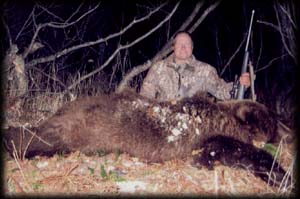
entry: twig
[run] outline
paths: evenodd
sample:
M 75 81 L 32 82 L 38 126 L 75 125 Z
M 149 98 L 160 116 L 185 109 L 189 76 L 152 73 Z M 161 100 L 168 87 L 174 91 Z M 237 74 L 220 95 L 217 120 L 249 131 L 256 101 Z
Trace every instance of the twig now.
M 151 67 L 152 63 L 153 63 L 163 58 L 172 52 L 172 45 L 175 34 L 174 34 L 169 40 L 153 58 L 149 60 L 145 63 L 137 66 L 133 69 L 127 73 L 118 86 L 116 92 L 120 92 L 124 90 L 127 86 L 129 81 L 134 77 L 144 71 L 145 71 Z M 194 10 L 191 14 L 187 19 L 177 31 L 183 30 L 187 28 L 190 24 L 192 20 L 196 15 L 199 11 L 202 6 L 202 3 L 198 2 Z M 216 7 L 215 5 L 217 4 L 215 4 L 205 10 L 204 13 L 197 22 L 197 26 L 193 25 L 194 26 L 187 31 L 191 34 L 200 24 L 208 14 L 208 10 L 210 12 L 213 10 L 212 7 L 214 8 Z
M 35 132 L 34 135 L 32 135 L 26 146 L 22 155 L 22 159 L 25 159 L 25 155 L 27 151 L 29 146 L 32 142 L 33 138 L 37 135 L 36 134 Z
M 9 49 L 11 49 L 12 45 L 13 45 L 11 36 L 9 28 L 7 24 L 3 18 L 4 17 L 1 17 L 2 21 L 7 32 L 8 39 L 9 41 Z
M 15 146 L 13 140 L 12 142 L 14 149 L 13 156 L 16 163 L 19 169 L 24 180 L 27 187 L 30 191 L 33 191 L 26 178 L 25 177 L 22 167 L 20 165 L 18 159 L 19 161 L 19 158 L 15 149 Z
M 70 17 L 65 21 L 68 22 L 72 19 L 73 15 L 74 16 L 78 13 L 82 6 L 83 6 L 84 2 L 80 4 L 76 10 L 77 11 L 74 11 Z
M 20 159 L 18 153 L 17 154 L 17 149 L 16 148 L 13 140 L 11 140 L 11 141 L 13 148 L 13 153 L 15 153 L 17 159 L 19 160 Z
M 54 18 L 56 18 L 61 21 L 65 21 L 63 19 L 52 12 L 48 10 L 48 9 L 41 5 L 37 4 L 37 7 L 42 9 L 42 10 L 50 15 Z M 67 23 L 67 20 L 64 22 Z M 74 14 L 75 13 L 71 14 L 74 15 Z
M 255 22 L 259 23 L 269 26 L 273 28 L 278 31 L 280 31 L 280 28 L 272 23 L 260 20 L 258 20 Z
M 278 57 L 275 57 L 275 58 L 269 61 L 269 63 L 259 69 L 258 69 L 254 72 L 256 73 L 269 67 L 273 64 L 273 62 L 277 61 L 277 60 L 282 58 L 288 55 L 289 54 L 285 54 Z
M 189 30 L 189 32 L 194 32 L 194 31 L 202 22 L 210 12 L 211 12 L 220 4 L 221 0 L 214 3 L 214 4 L 207 8 L 201 16 L 194 24 Z
M 214 183 L 215 187 L 214 185 L 215 192 L 215 196 L 218 196 L 218 191 L 219 189 L 218 182 L 219 184 L 218 179 L 218 175 L 216 170 L 214 170 Z
M 292 50 L 289 48 L 286 42 L 285 38 L 286 36 L 285 37 L 285 32 L 282 32 L 286 30 L 282 30 L 282 27 L 284 26 L 282 26 L 279 18 L 278 11 L 276 11 L 275 10 L 277 21 L 279 25 L 278 28 L 279 26 L 279 31 L 283 45 L 285 49 L 292 58 L 296 61 L 296 57 L 295 54 L 293 54 Z M 274 9 L 276 10 L 276 4 L 274 4 Z
M 179 5 L 180 1 L 175 5 L 175 6 L 170 14 L 156 26 L 149 31 L 147 33 L 133 41 L 132 42 L 125 45 L 124 46 L 120 45 L 119 46 L 114 52 L 106 61 L 105 63 L 95 70 L 83 76 L 68 87 L 68 91 L 69 90 L 73 88 L 82 81 L 90 77 L 99 72 L 109 64 L 114 58 L 118 53 L 120 51 L 127 48 L 131 47 L 141 41 L 145 38 L 147 37 L 159 28 L 167 21 L 168 21 L 177 9 Z
M 26 130 L 40 141 L 51 147 L 52 147 L 54 146 L 43 139 L 41 137 L 36 135 L 36 132 L 34 132 L 27 128 L 23 126 L 24 129 Z
M 73 25 L 78 22 L 83 18 L 95 10 L 99 7 L 99 4 L 97 4 L 94 8 L 89 10 L 85 13 L 82 15 L 77 19 L 72 22 L 68 23 L 64 23 L 50 22 L 38 25 L 36 30 L 34 34 L 28 47 L 23 54 L 22 58 L 23 56 L 24 60 L 28 55 L 33 45 L 36 41 L 36 39 L 40 31 L 41 30 L 46 27 L 59 28 L 65 28 L 70 26 Z
M 252 101 L 256 102 L 255 101 L 257 100 L 257 95 L 256 97 L 255 91 L 254 82 L 256 78 L 256 75 L 255 75 L 252 63 L 251 62 L 249 63 L 250 75 L 251 87 L 251 91 Z
M 15 39 L 16 42 L 23 31 L 30 23 L 27 25 L 27 24 L 32 16 L 33 16 L 36 6 L 35 4 L 30 14 L 22 27 L 18 33 Z
M 236 194 L 236 189 L 234 187 L 232 180 L 233 179 L 229 176 L 228 178 L 230 186 L 231 192 L 232 194 Z
M 26 64 L 27 67 L 35 66 L 35 65 L 52 61 L 75 50 L 77 50 L 81 48 L 87 47 L 98 44 L 106 42 L 111 39 L 121 35 L 123 34 L 134 25 L 143 21 L 147 19 L 159 10 L 163 5 L 159 6 L 159 7 L 152 11 L 147 15 L 138 19 L 134 19 L 132 22 L 123 29 L 116 33 L 108 35 L 107 37 L 98 39 L 98 40 L 86 42 L 78 45 L 73 46 L 69 48 L 64 49 L 54 54 L 49 56 L 36 59 L 33 60 L 27 63 Z
M 33 69 L 38 71 L 44 75 L 45 76 L 57 82 L 62 86 L 64 87 L 62 88 L 66 88 L 66 85 L 60 80 L 56 77 L 54 77 L 45 73 L 45 72 L 40 69 L 36 67 L 33 67 Z
M 245 41 L 246 41 L 247 36 L 246 34 L 243 40 L 238 47 L 234 53 L 229 59 L 225 65 L 224 66 L 220 74 L 221 77 L 222 75 L 225 71 L 226 69 L 230 64 L 232 60 L 233 60 L 236 55 L 240 50 Z
M 292 162 L 289 166 L 284 177 L 279 186 L 278 190 L 284 190 L 286 191 L 288 186 L 293 187 L 293 178 L 291 176 L 292 176 L 295 163 L 297 155 L 296 153 L 295 155 Z M 290 181 L 288 181 L 289 177 L 291 177 L 291 179 L 290 184 L 286 184 Z
M 73 172 L 79 165 L 80 164 L 76 164 L 76 165 L 72 167 L 69 169 L 68 170 L 63 177 L 65 178 L 66 177 L 70 175 L 72 171 Z
M 8 187 L 10 183 L 14 183 L 15 187 L 16 194 L 17 193 L 21 193 L 22 194 L 26 193 L 23 189 L 18 181 L 12 176 L 8 179 L 8 182 L 7 180 L 8 185 Z
M 293 27 L 293 28 L 297 30 L 297 28 L 296 24 L 292 18 L 289 12 L 280 4 L 279 5 L 279 6 L 284 13 L 285 13 Z
M 269 174 L 268 183 L 266 184 L 270 185 L 270 181 L 272 177 L 271 176 L 273 172 L 272 172 L 274 168 L 276 161 L 280 155 L 279 155 L 283 147 L 282 144 L 283 146 L 283 139 L 281 139 L 278 146 L 274 156 L 274 160 L 272 164 L 272 166 L 269 172 Z M 275 178 L 276 180 L 276 177 Z
M 199 12 L 200 8 L 203 6 L 203 2 L 201 1 L 199 1 L 196 5 L 194 9 L 190 15 L 180 27 L 172 36 L 169 40 L 161 49 L 155 56 L 155 57 L 151 59 L 151 62 L 156 62 L 156 61 L 161 59 L 167 55 L 172 51 L 172 45 L 174 38 L 176 34 L 176 32 L 182 31 L 187 29 L 187 27 L 191 25 L 192 21 L 196 18 L 196 16 Z M 191 33 L 194 31 L 188 30 L 189 33 Z

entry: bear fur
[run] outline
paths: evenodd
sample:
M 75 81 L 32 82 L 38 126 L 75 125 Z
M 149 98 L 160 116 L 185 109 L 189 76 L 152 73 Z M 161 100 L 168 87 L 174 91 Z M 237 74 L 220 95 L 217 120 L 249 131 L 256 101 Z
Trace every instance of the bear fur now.
M 214 158 L 204 153 L 193 154 L 193 152 L 206 147 L 210 149 L 213 145 L 220 149 L 228 144 L 233 146 L 227 150 L 229 155 L 221 154 L 226 158 L 233 159 L 232 162 L 238 162 L 244 154 L 233 155 L 236 149 L 252 146 L 245 154 L 250 162 L 257 161 L 248 157 L 254 154 L 266 152 L 256 148 L 251 144 L 255 141 L 269 142 L 276 139 L 276 122 L 275 115 L 267 109 L 264 105 L 246 100 L 240 101 L 214 102 L 201 95 L 175 102 L 158 102 L 148 99 L 130 91 L 119 94 L 115 94 L 81 98 L 62 107 L 53 116 L 37 127 L 27 129 L 12 127 L 8 128 L 3 136 L 6 149 L 12 154 L 13 150 L 12 142 L 20 154 L 25 153 L 25 157 L 29 158 L 38 155 L 45 155 L 49 156 L 59 152 L 65 152 L 79 151 L 89 155 L 96 154 L 100 149 L 108 152 L 121 151 L 149 163 L 166 161 L 173 159 L 187 159 L 193 157 L 196 165 L 201 164 L 207 167 Z M 225 137 L 222 147 L 217 136 Z M 271 170 L 270 166 L 262 165 L 264 170 Z M 284 176 L 285 170 L 278 170 L 279 174 Z M 274 161 L 271 157 L 266 161 Z M 261 165 L 260 161 L 256 164 Z

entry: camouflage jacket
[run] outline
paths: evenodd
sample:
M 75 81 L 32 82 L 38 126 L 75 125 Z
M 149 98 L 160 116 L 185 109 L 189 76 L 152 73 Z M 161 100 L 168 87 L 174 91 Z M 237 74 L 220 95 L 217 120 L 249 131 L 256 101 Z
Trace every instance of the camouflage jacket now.
M 222 79 L 218 75 L 216 69 L 210 65 L 206 63 L 196 60 L 194 56 L 191 57 L 187 64 L 179 65 L 175 63 L 173 54 L 167 58 L 154 64 L 150 69 L 143 83 L 140 93 L 143 96 L 161 101 L 177 100 L 185 97 L 189 97 L 193 96 L 196 92 L 200 91 L 204 91 L 208 92 L 214 96 L 219 99 L 224 100 L 230 99 L 230 92 L 232 88 L 233 82 L 227 83 Z

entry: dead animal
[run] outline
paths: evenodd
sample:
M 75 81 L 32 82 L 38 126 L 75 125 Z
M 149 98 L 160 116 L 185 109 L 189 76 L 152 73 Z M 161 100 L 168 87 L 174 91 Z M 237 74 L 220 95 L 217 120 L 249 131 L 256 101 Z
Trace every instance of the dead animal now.
M 271 172 L 273 159 L 264 151 L 253 146 L 253 141 L 268 142 L 276 140 L 277 135 L 276 118 L 264 105 L 246 100 L 242 101 L 214 102 L 198 95 L 174 103 L 162 102 L 157 102 L 128 91 L 124 93 L 82 98 L 63 106 L 56 114 L 37 127 L 27 129 L 11 127 L 7 129 L 4 135 L 5 148 L 12 154 L 14 150 L 21 154 L 25 152 L 25 157 L 29 158 L 38 155 L 51 155 L 61 152 L 67 153 L 78 150 L 86 154 L 95 154 L 100 150 L 111 152 L 118 150 L 131 155 L 149 163 L 166 161 L 172 159 L 195 159 L 194 164 L 212 167 L 214 159 L 222 159 L 231 165 L 238 163 L 243 159 L 243 163 L 254 164 L 254 174 Z M 277 185 L 286 173 L 276 162 L 276 165 L 281 169 L 273 170 L 275 177 L 270 179 Z M 210 156 L 213 149 L 219 156 Z M 265 180 L 265 175 L 260 175 Z M 197 151 L 202 151 L 203 152 L 193 153 Z

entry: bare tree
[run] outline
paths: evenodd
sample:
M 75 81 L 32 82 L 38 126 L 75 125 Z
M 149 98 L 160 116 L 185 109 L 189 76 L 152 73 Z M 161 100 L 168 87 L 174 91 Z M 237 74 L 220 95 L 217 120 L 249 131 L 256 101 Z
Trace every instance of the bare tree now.
M 119 31 L 93 41 L 84 41 L 79 44 L 67 47 L 48 55 L 38 56 L 36 52 L 40 49 L 45 47 L 46 42 L 39 39 L 39 36 L 44 29 L 61 29 L 67 32 L 66 28 L 70 27 L 74 27 L 97 9 L 100 4 L 98 4 L 90 8 L 84 13 L 75 18 L 75 16 L 81 10 L 82 3 L 74 13 L 65 20 L 63 20 L 46 8 L 40 5 L 34 5 L 33 9 L 25 23 L 15 38 L 13 40 L 9 26 L 6 22 L 5 25 L 9 42 L 9 49 L 6 54 L 4 63 L 6 75 L 12 84 L 7 83 L 7 89 L 16 91 L 10 95 L 14 96 L 19 96 L 24 94 L 27 92 L 28 82 L 26 71 L 33 69 L 37 69 L 37 65 L 45 64 L 51 62 L 53 63 L 58 61 L 74 51 L 107 42 L 122 35 L 134 26 L 148 19 L 161 10 L 167 3 L 163 3 L 155 8 L 150 10 L 147 14 L 142 17 L 136 18 L 130 23 Z M 72 89 L 82 81 L 92 76 L 102 70 L 115 58 L 119 51 L 129 48 L 142 41 L 159 28 L 172 17 L 178 7 L 180 2 L 177 2 L 170 13 L 159 23 L 154 27 L 146 32 L 141 34 L 141 36 L 130 42 L 125 45 L 119 44 L 109 57 L 103 64 L 93 71 L 81 77 L 68 86 L 65 86 L 67 90 Z M 19 36 L 26 33 L 22 33 L 29 23 L 33 24 L 34 30 L 29 44 L 24 48 L 23 52 L 19 52 L 19 45 L 15 42 Z M 40 13 L 37 14 L 37 7 L 42 8 L 42 11 L 50 16 L 51 20 L 43 23 L 37 23 L 37 17 Z M 56 77 L 52 77 L 53 80 L 61 83 Z M 28 36 L 29 32 L 25 34 Z M 29 55 L 34 55 L 30 57 Z
M 169 40 L 154 57 L 143 64 L 135 67 L 125 75 L 123 79 L 119 85 L 116 91 L 116 92 L 120 92 L 124 90 L 128 85 L 129 81 L 131 81 L 133 77 L 143 72 L 151 67 L 153 63 L 163 58 L 168 55 L 172 52 L 172 45 L 175 34 L 175 32 Z M 180 31 L 185 30 L 190 33 L 191 33 L 197 28 L 210 12 L 211 12 L 219 5 L 220 1 L 217 1 L 213 4 L 208 7 L 196 21 L 194 21 L 194 19 L 199 12 L 201 7 L 203 6 L 203 2 L 201 1 L 199 2 L 198 2 L 188 18 L 183 22 L 180 28 L 176 32 Z M 187 28 L 188 26 L 192 26 L 188 29 Z
M 83 81 L 102 71 L 106 67 L 116 58 L 120 51 L 130 48 L 143 40 L 160 28 L 169 21 L 176 11 L 181 1 L 178 1 L 171 11 L 161 21 L 132 41 L 129 41 L 125 44 L 118 43 L 116 47 L 106 59 L 92 71 L 77 78 L 73 80 L 72 84 L 67 85 L 55 75 L 47 74 L 41 67 L 44 64 L 44 68 L 52 64 L 54 74 L 56 74 L 58 69 L 56 65 L 64 65 L 66 57 L 70 54 L 81 49 L 90 47 L 101 44 L 105 44 L 113 39 L 118 38 L 130 30 L 137 24 L 141 23 L 147 20 L 157 13 L 169 3 L 164 3 L 151 9 L 143 16 L 135 19 L 117 32 L 108 35 L 95 40 L 88 41 L 84 41 L 81 32 L 78 31 L 75 37 L 69 38 L 69 43 L 64 43 L 64 47 L 59 50 L 52 49 L 50 44 L 45 40 L 42 39 L 41 34 L 45 31 L 53 31 L 56 35 L 55 30 L 63 30 L 65 39 L 70 36 L 66 33 L 70 27 L 79 29 L 78 25 L 84 21 L 98 9 L 100 4 L 94 5 L 83 11 L 84 4 L 80 4 L 74 12 L 65 19 L 56 14 L 45 6 L 35 4 L 27 19 L 16 35 L 12 35 L 10 30 L 11 24 L 5 23 L 6 30 L 9 43 L 9 47 L 6 54 L 4 63 L 6 75 L 9 81 L 7 83 L 7 90 L 15 92 L 9 96 L 19 96 L 23 95 L 27 92 L 29 79 L 34 79 L 32 75 L 28 77 L 32 70 L 37 71 L 45 77 L 57 83 L 64 88 L 66 92 L 73 89 Z M 135 67 L 125 75 L 118 87 L 116 91 L 121 91 L 127 86 L 129 81 L 135 76 L 148 69 L 153 62 L 161 59 L 171 53 L 172 49 L 172 42 L 175 32 L 169 40 L 153 58 L 144 64 Z M 199 1 L 191 13 L 182 24 L 178 30 L 186 30 L 191 33 L 197 28 L 210 12 L 211 12 L 219 5 L 220 1 L 216 1 L 215 3 L 208 6 L 198 18 L 196 18 L 204 4 L 204 1 Z M 31 37 L 30 42 L 26 44 L 17 42 L 23 36 Z M 46 15 L 48 20 L 40 21 L 38 17 L 43 14 Z M 44 54 L 39 54 L 39 49 L 50 49 Z M 80 41 L 79 44 L 72 45 L 72 41 Z M 28 32 L 28 27 L 34 28 Z M 22 51 L 18 50 L 21 46 Z
M 296 42 L 296 31 L 298 28 L 296 25 L 296 7 L 293 1 L 275 1 L 274 5 L 274 9 L 277 21 L 277 24 L 271 23 L 273 22 L 261 21 L 259 19 L 258 23 L 264 24 L 276 30 L 280 35 L 283 46 L 286 52 L 293 59 L 295 63 L 297 62 L 297 58 L 296 53 L 297 55 Z
M 295 112 L 294 107 L 296 101 L 295 98 L 295 78 L 293 72 L 297 63 L 297 48 L 296 33 L 298 29 L 296 20 L 296 6 L 294 1 L 274 1 L 273 7 L 276 19 L 275 22 L 258 20 L 258 23 L 264 24 L 268 28 L 272 28 L 280 36 L 281 40 L 281 55 L 277 57 L 273 58 L 265 65 L 257 69 L 256 72 L 261 71 L 274 65 L 275 62 L 280 62 L 279 67 L 277 67 L 277 79 L 276 81 L 270 84 L 267 90 L 270 96 L 274 96 L 275 92 L 277 94 L 273 97 L 273 101 L 272 105 L 278 114 L 282 116 L 293 128 L 293 116 Z M 281 81 L 277 81 L 279 78 Z M 288 74 L 289 78 L 286 77 Z

